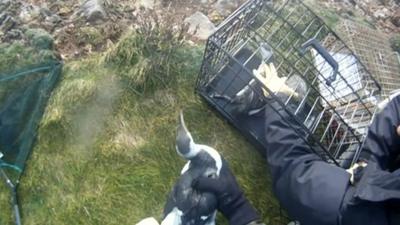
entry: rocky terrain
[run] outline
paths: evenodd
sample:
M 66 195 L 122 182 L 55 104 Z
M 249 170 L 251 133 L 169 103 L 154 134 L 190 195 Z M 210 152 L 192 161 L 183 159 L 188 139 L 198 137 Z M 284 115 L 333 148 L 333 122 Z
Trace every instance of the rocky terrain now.
M 134 1 L 126 0 L 87 0 L 83 1 L 39 0 L 0 0 L 0 39 L 2 43 L 9 43 L 15 41 L 29 41 L 29 30 L 33 29 L 36 34 L 53 38 L 55 47 L 62 59 L 76 58 L 87 55 L 94 51 L 102 51 L 109 47 L 118 40 L 123 32 L 137 26 L 137 17 L 142 13 L 167 14 L 179 21 L 184 21 L 190 24 L 188 31 L 193 36 L 192 40 L 204 40 L 215 29 L 215 25 L 232 12 L 243 0 L 138 0 Z M 400 13 L 399 0 L 324 0 L 318 2 L 326 8 L 335 12 L 342 17 L 349 17 L 358 16 L 387 33 L 400 34 Z
M 337 11 L 341 15 L 352 15 L 356 13 L 363 17 L 372 24 L 378 27 L 388 33 L 400 33 L 400 0 L 324 0 L 325 4 L 329 7 L 331 7 Z
M 137 21 L 138 14 L 146 12 L 163 14 L 168 13 L 174 16 L 178 21 L 187 16 L 186 21 L 194 24 L 188 31 L 193 32 L 198 29 L 198 34 L 197 38 L 204 39 L 215 27 L 208 18 L 215 22 L 219 21 L 226 16 L 243 1 L 237 0 L 233 1 L 229 0 L 209 1 L 210 0 L 194 1 L 172 1 L 140 0 L 136 1 L 122 0 L 115 1 L 107 0 L 99 0 L 73 1 L 49 0 L 51 1 L 37 0 L 30 0 L 26 1 L 18 0 L 0 0 L 0 39 L 2 43 L 7 43 L 18 40 L 23 41 L 27 41 L 27 37 L 26 32 L 32 28 L 44 35 L 48 34 L 54 38 L 55 47 L 61 55 L 63 59 L 73 58 L 88 54 L 93 51 L 101 51 L 117 41 L 123 32 L 134 27 Z

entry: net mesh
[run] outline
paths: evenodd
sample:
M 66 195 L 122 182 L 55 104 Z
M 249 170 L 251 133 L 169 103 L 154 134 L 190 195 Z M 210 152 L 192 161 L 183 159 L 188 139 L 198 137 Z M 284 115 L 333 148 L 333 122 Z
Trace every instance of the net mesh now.
M 11 168 L 18 172 L 22 172 L 26 161 L 33 147 L 37 132 L 38 125 L 41 119 L 47 102 L 50 95 L 60 76 L 61 72 L 62 64 L 54 59 L 46 63 L 42 63 L 23 68 L 7 73 L 0 73 L 0 151 L 3 155 L 1 166 Z

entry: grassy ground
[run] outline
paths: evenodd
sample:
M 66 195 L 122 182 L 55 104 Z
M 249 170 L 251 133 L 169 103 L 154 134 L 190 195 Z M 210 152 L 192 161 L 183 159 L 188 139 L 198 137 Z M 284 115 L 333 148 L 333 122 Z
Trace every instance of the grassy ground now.
M 194 84 L 200 66 L 203 46 L 193 47 L 183 46 L 179 52 L 179 57 L 170 62 L 178 65 L 174 71 L 177 82 L 141 95 L 132 90 L 123 71 L 108 64 L 105 55 L 95 55 L 83 60 L 68 62 L 64 67 L 61 81 L 53 93 L 39 128 L 37 141 L 22 179 L 19 191 L 24 225 L 78 225 L 82 224 L 105 225 L 134 224 L 144 217 L 152 216 L 160 220 L 167 195 L 176 180 L 185 161 L 176 154 L 174 146 L 178 112 L 183 109 L 187 124 L 197 142 L 207 144 L 216 148 L 228 161 L 249 199 L 260 212 L 264 222 L 268 224 L 279 224 L 280 212 L 272 193 L 267 168 L 260 154 L 235 130 L 204 103 L 194 92 Z M 7 189 L 1 183 L 0 188 L 0 225 L 13 224 Z M 217 224 L 228 224 L 220 215 Z

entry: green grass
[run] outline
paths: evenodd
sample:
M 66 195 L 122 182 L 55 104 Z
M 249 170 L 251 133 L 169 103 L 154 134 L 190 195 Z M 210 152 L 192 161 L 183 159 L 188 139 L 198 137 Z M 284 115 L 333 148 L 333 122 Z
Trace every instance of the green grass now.
M 188 127 L 197 142 L 213 146 L 226 158 L 244 191 L 267 224 L 279 224 L 279 208 L 271 190 L 271 183 L 264 158 L 242 136 L 203 102 L 194 92 L 194 84 L 201 63 L 203 47 L 183 46 L 180 50 L 179 63 L 179 69 L 176 73 L 176 83 L 156 90 L 143 96 L 137 95 L 124 81 L 121 71 L 112 66 L 106 65 L 103 55 L 96 55 L 77 61 L 67 62 L 64 67 L 61 81 L 51 97 L 47 108 L 39 127 L 37 142 L 32 153 L 21 181 L 19 192 L 23 221 L 23 225 L 78 225 L 82 224 L 105 225 L 133 224 L 146 217 L 153 216 L 160 220 L 162 215 L 162 210 L 169 192 L 177 179 L 185 161 L 175 153 L 175 132 L 179 110 L 183 110 Z M 14 224 L 7 190 L 3 184 L 0 187 L 0 225 Z M 220 215 L 217 224 L 228 224 Z

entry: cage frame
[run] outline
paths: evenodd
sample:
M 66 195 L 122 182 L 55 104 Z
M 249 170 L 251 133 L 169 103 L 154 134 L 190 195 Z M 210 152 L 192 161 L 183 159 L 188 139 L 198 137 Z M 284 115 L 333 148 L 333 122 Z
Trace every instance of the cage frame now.
M 379 98 L 381 87 L 377 80 L 371 74 L 363 63 L 359 58 L 326 23 L 305 4 L 303 2 L 294 0 L 286 0 L 276 11 L 272 5 L 272 1 L 254 0 L 248 0 L 217 27 L 216 31 L 208 38 L 204 52 L 201 69 L 197 78 L 195 91 L 210 105 L 217 111 L 231 124 L 237 129 L 254 145 L 262 152 L 266 147 L 262 140 L 251 132 L 243 128 L 233 116 L 223 108 L 219 107 L 211 96 L 208 95 L 204 88 L 207 88 L 214 79 L 218 76 L 221 71 L 215 73 L 214 77 L 210 79 L 205 77 L 208 83 L 204 84 L 202 81 L 207 72 L 207 63 L 217 47 L 219 55 L 221 50 L 229 60 L 225 62 L 225 66 L 220 66 L 220 70 L 227 66 L 231 61 L 241 66 L 241 70 L 243 70 L 250 74 L 249 69 L 236 59 L 234 55 L 230 53 L 229 47 L 233 48 L 241 40 L 236 40 L 232 43 L 230 43 L 227 50 L 223 47 L 229 35 L 224 36 L 226 32 L 231 32 L 229 28 L 241 23 L 243 27 L 249 29 L 249 31 L 244 31 L 235 38 L 245 38 L 248 33 L 252 32 L 251 27 L 255 17 L 265 8 L 277 17 L 288 23 L 295 32 L 300 36 L 303 34 L 298 31 L 279 13 L 292 2 L 296 2 L 300 4 L 314 17 L 311 21 L 316 19 L 327 31 L 331 35 L 342 44 L 344 49 L 355 59 L 355 64 L 359 65 L 364 74 L 363 76 L 367 76 L 371 80 L 365 82 L 365 87 L 372 85 L 377 89 L 370 94 Z M 310 145 L 311 149 L 320 156 L 319 148 L 326 151 L 320 140 L 313 140 L 313 132 L 310 132 L 310 128 L 306 127 L 303 122 L 299 121 L 296 115 L 287 109 L 287 103 L 282 102 L 278 97 L 267 88 L 268 93 L 275 98 L 279 104 L 296 122 L 307 135 L 307 137 L 299 136 Z M 358 141 L 358 147 L 355 151 L 350 163 L 352 164 L 357 161 L 365 139 L 365 133 L 363 138 L 357 138 L 357 135 L 345 119 L 339 116 L 340 124 L 344 124 L 347 128 L 346 132 L 350 132 Z M 376 112 L 376 107 L 367 106 L 364 101 L 365 97 L 361 97 L 359 93 L 342 77 L 347 85 L 352 91 L 358 100 L 362 100 L 361 103 L 362 107 L 368 111 L 370 116 L 366 126 L 368 126 Z M 338 149 L 334 154 L 328 152 L 326 161 L 341 166 L 338 161 L 340 153 Z M 335 115 L 341 115 L 336 111 L 337 107 L 331 105 L 325 100 L 329 104 L 328 108 L 334 111 Z M 317 92 L 321 91 L 311 83 L 310 88 Z M 318 150 L 309 144 L 310 142 L 317 143 Z M 359 105 L 355 105 L 356 109 L 351 117 L 357 112 Z M 237 51 L 238 51 L 246 45 L 245 42 Z M 298 58 L 293 64 L 297 63 L 302 58 Z M 327 83 L 331 82 L 325 77 L 323 77 Z M 272 45 L 273 51 L 279 51 Z M 340 147 L 346 138 L 342 138 Z M 246 22 L 251 16 L 253 20 Z M 298 50 L 293 46 L 294 52 Z M 255 30 L 253 35 L 258 35 Z M 313 61 L 308 63 L 313 66 Z M 345 109 L 344 116 L 347 112 L 347 109 Z M 334 138 L 339 129 L 337 128 Z M 295 66 L 290 68 L 296 70 Z M 294 71 L 296 72 L 301 74 L 301 71 Z M 217 59 L 221 56 L 216 55 Z M 274 107 L 271 107 L 278 113 Z M 368 84 L 369 81 L 373 84 Z M 262 36 L 260 39 L 263 40 Z M 222 39 L 219 43 L 217 42 Z

